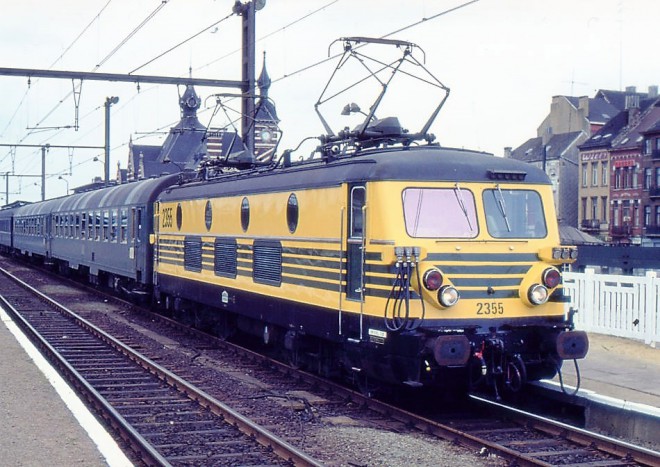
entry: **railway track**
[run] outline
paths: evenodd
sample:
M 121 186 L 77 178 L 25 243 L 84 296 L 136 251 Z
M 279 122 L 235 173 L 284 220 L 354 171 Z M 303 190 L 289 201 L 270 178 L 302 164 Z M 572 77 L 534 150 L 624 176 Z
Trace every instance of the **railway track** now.
M 619 465 L 660 465 L 660 453 L 614 440 L 475 397 L 468 412 L 448 418 L 442 413 L 430 419 L 428 413 L 414 413 L 373 399 L 365 398 L 351 390 L 289 367 L 223 341 L 216 340 L 169 320 L 146 315 L 135 317 L 138 323 L 132 327 L 151 326 L 148 334 L 188 336 L 177 344 L 168 343 L 168 347 L 177 346 L 183 348 L 196 341 L 192 366 L 187 359 L 173 368 L 177 374 L 186 373 L 210 394 L 220 391 L 215 397 L 232 403 L 241 413 L 253 418 L 261 417 L 260 422 L 295 446 L 305 445 L 305 440 L 282 415 L 267 415 L 274 399 L 287 399 L 287 403 L 299 404 L 300 408 L 288 410 L 297 414 L 297 424 L 309 431 L 305 452 L 311 452 L 314 457 L 328 460 L 328 449 L 323 453 L 323 440 L 313 435 L 313 424 L 323 420 L 345 416 L 386 433 L 396 433 L 402 436 L 414 432 L 450 441 L 486 456 L 490 455 L 499 456 L 501 464 L 487 463 L 483 465 L 544 465 L 608 466 Z M 222 358 L 238 361 L 245 369 L 231 372 L 248 374 L 263 389 L 252 396 L 244 394 L 241 388 L 235 394 L 229 389 L 218 389 L 221 380 L 228 379 L 215 373 L 201 375 L 192 371 L 196 364 L 214 368 L 214 372 L 225 365 Z M 132 342 L 142 344 L 148 340 L 145 335 L 129 337 Z M 352 461 L 340 465 L 373 465 L 363 459 L 363 463 Z M 162 323 L 175 330 L 168 333 Z M 346 453 L 336 451 L 335 456 L 339 458 Z M 317 450 L 311 449 L 311 438 Z
M 135 451 L 146 465 L 239 465 L 243 464 L 268 465 L 320 465 L 317 461 L 177 376 L 145 357 L 3 269 L 0 278 L 1 304 L 40 349 L 113 428 Z

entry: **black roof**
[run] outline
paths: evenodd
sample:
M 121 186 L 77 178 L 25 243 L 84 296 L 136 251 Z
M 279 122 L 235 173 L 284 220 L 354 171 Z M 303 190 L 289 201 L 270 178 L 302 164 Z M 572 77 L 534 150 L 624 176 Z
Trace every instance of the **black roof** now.
M 601 148 L 605 149 L 611 147 L 612 142 L 615 138 L 628 123 L 628 111 L 621 111 L 616 116 L 611 119 L 598 131 L 580 146 L 580 150 L 593 150 Z
M 521 181 L 506 180 L 501 183 L 527 183 L 550 184 L 549 179 L 543 171 L 533 166 L 514 160 L 494 156 L 490 154 L 459 149 L 443 148 L 436 146 L 422 146 L 405 149 L 381 150 L 327 162 L 316 160 L 285 168 L 265 168 L 228 174 L 213 180 L 188 184 L 166 190 L 160 197 L 164 200 L 187 198 L 202 198 L 209 197 L 211 193 L 222 196 L 336 186 L 342 183 L 355 183 L 380 180 L 464 182 L 496 182 L 488 177 L 488 171 L 516 173 L 526 173 L 525 179 Z
M 628 90 L 624 91 L 609 90 L 605 90 L 601 89 L 596 94 L 595 98 L 601 98 L 621 111 L 625 110 L 626 106 L 626 96 L 638 96 L 640 101 L 647 98 L 649 94 L 640 92 L 633 92 Z
M 559 159 L 563 157 L 570 158 L 570 154 L 565 152 L 578 141 L 580 137 L 584 137 L 584 133 L 581 131 L 567 133 L 555 134 L 550 138 L 544 147 L 541 137 L 531 138 L 511 152 L 511 158 L 529 163 L 543 161 L 545 156 L 546 161 Z
M 597 132 L 583 144 L 580 147 L 581 150 L 592 150 L 602 148 L 604 149 L 613 147 L 613 143 L 619 147 L 625 144 L 629 146 L 639 146 L 637 139 L 638 134 L 634 134 L 636 130 L 639 134 L 643 133 L 640 128 L 636 128 L 639 122 L 635 123 L 635 127 L 628 127 L 630 110 L 626 109 L 621 111 Z M 641 100 L 639 108 L 640 115 L 644 115 L 653 110 L 652 107 L 658 104 L 659 98 L 652 98 Z M 615 144 L 616 137 L 620 135 L 623 137 L 627 132 L 628 140 L 624 143 L 621 141 Z

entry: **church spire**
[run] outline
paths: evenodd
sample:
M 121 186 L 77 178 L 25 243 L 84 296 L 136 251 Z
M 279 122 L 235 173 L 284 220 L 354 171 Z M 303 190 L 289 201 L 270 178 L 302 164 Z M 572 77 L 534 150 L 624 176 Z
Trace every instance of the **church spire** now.
M 266 67 L 266 53 L 264 50 L 263 55 L 263 63 L 262 70 L 257 83 L 260 90 L 260 96 L 267 98 L 268 96 L 268 90 L 271 84 L 271 80 L 267 72 Z

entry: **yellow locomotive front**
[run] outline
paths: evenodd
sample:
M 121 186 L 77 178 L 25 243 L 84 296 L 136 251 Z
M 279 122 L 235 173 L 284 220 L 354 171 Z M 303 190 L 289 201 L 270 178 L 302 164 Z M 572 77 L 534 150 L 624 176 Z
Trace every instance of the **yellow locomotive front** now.
M 550 184 L 525 183 L 526 172 L 482 169 L 483 179 L 458 182 L 383 181 L 369 184 L 367 201 L 367 251 L 381 251 L 394 279 L 385 286 L 379 279 L 383 270 L 374 262 L 366 262 L 364 281 L 368 295 L 377 296 L 383 317 L 383 329 L 367 329 L 371 340 L 385 345 L 386 340 L 419 340 L 414 352 L 409 352 L 407 383 L 415 385 L 455 378 L 450 375 L 467 370 L 473 384 L 484 382 L 517 390 L 525 381 L 554 376 L 564 359 L 584 358 L 588 348 L 586 333 L 572 330 L 572 311 L 567 313 L 561 281 L 561 266 L 576 260 L 576 247 L 561 246 Z

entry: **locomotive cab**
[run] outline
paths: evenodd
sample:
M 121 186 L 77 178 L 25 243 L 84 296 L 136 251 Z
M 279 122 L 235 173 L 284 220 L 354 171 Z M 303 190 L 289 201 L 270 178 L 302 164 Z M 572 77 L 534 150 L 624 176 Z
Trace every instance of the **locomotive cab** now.
M 397 238 L 387 255 L 393 274 L 392 286 L 384 305 L 384 330 L 392 340 L 407 339 L 414 333 L 420 341 L 417 361 L 409 363 L 417 370 L 407 384 L 428 384 L 457 371 L 468 371 L 475 386 L 483 382 L 518 389 L 525 381 L 555 376 L 563 360 L 584 358 L 588 349 L 586 333 L 573 331 L 572 314 L 567 313 L 561 280 L 563 265 L 575 261 L 577 248 L 560 246 L 550 186 L 536 170 L 527 181 L 527 172 L 502 168 L 494 171 L 475 164 L 469 171 L 460 172 L 464 180 L 453 182 L 381 182 L 370 185 L 368 209 L 371 215 L 369 244 L 382 244 L 384 238 Z M 393 207 L 399 205 L 399 225 L 391 222 Z M 390 212 L 388 223 L 380 223 L 381 210 Z

